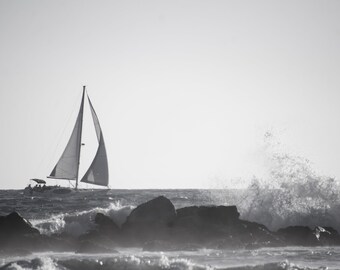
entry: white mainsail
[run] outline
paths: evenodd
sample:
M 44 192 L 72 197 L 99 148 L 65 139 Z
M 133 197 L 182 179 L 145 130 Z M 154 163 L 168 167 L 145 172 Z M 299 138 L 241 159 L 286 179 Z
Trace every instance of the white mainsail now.
M 62 155 L 48 178 L 54 178 L 72 180 L 76 180 L 76 189 L 78 185 L 78 178 L 80 158 L 81 141 L 83 117 L 84 105 L 85 87 L 84 85 L 82 100 L 76 123 L 68 143 Z M 108 165 L 105 145 L 103 136 L 99 121 L 88 95 L 87 97 L 90 107 L 98 142 L 98 146 L 95 157 L 87 171 L 80 181 L 82 182 L 104 186 L 108 186 Z
M 71 180 L 75 180 L 78 178 L 79 164 L 81 143 L 82 125 L 83 121 L 84 99 L 84 91 L 83 93 L 82 100 L 80 108 L 76 122 L 73 131 L 66 147 L 64 151 L 59 160 L 50 174 L 49 178 L 53 178 Z

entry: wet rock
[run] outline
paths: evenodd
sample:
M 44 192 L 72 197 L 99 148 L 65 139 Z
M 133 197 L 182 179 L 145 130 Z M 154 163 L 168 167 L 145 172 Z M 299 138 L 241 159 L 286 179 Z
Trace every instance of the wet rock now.
M 96 227 L 84 234 L 78 237 L 78 242 L 82 242 L 86 243 L 87 242 L 92 243 L 95 245 L 108 247 L 110 248 L 117 245 L 121 240 L 122 235 L 121 230 L 115 222 L 109 217 L 101 213 L 97 213 L 94 220 Z
M 138 206 L 131 212 L 126 221 L 123 225 L 124 228 L 143 225 L 151 225 L 155 223 L 160 224 L 168 224 L 174 221 L 176 217 L 176 211 L 174 206 L 170 200 L 163 196 L 160 196 L 156 198 L 149 201 Z
M 132 211 L 125 222 L 122 227 L 123 232 L 128 242 L 138 242 L 142 243 L 149 240 L 163 240 L 167 239 L 171 236 L 170 231 L 176 218 L 176 211 L 171 201 L 163 196 L 161 196 L 140 205 Z
M 290 226 L 290 227 L 279 229 L 276 234 L 283 239 L 284 245 L 290 245 L 313 246 L 329 246 L 340 245 L 340 236 L 336 230 L 331 227 L 322 227 L 318 226 L 312 229 L 306 226 Z
M 70 251 L 74 250 L 75 244 L 75 240 L 72 236 L 58 235 L 54 235 L 50 236 L 46 235 L 42 235 L 37 229 L 32 226 L 30 222 L 22 217 L 17 212 L 13 212 L 8 215 L 0 217 L 0 252 L 9 254 L 13 253 L 14 254 L 18 253 L 19 254 L 29 252 L 58 251 Z
M 234 226 L 233 231 L 233 237 L 244 243 L 245 247 L 252 249 L 260 246 L 264 247 L 273 246 L 278 246 L 283 243 L 279 237 L 278 237 L 265 226 L 262 224 L 248 221 L 244 220 L 240 220 L 239 226 Z
M 179 243 L 198 243 L 203 245 L 215 240 L 228 238 L 231 234 L 231 224 L 237 223 L 238 219 L 238 213 L 236 207 L 226 207 L 204 206 L 198 207 L 196 206 L 182 208 L 177 210 L 177 217 L 173 226 L 173 241 L 177 241 Z
M 317 226 L 313 231 L 313 233 L 317 239 L 320 245 L 325 246 L 340 245 L 340 236 L 339 234 L 334 228 L 330 227 L 325 227 Z
M 95 223 L 97 226 L 96 230 L 106 234 L 113 235 L 119 233 L 120 229 L 113 220 L 109 217 L 101 213 L 97 213 L 95 217 Z
M 0 216 L 0 237 L 8 237 L 14 235 L 40 234 L 39 233 L 39 231 L 32 226 L 29 221 L 28 221 L 22 217 L 16 212 L 13 212 L 6 216 Z
M 0 248 L 1 252 L 9 252 L 17 250 L 30 250 L 34 248 L 40 248 L 42 243 L 40 234 L 38 230 L 32 227 L 30 223 L 16 212 L 13 212 L 6 216 L 0 216 Z
M 234 222 L 239 219 L 240 214 L 235 206 L 192 206 L 188 207 L 177 209 L 177 220 L 188 218 L 195 218 L 195 220 L 201 222 L 205 222 L 219 224 L 228 224 Z
M 166 198 L 161 196 L 139 206 L 134 210 L 131 213 L 123 227 L 123 237 L 127 245 L 139 245 L 146 249 L 151 250 L 159 248 L 165 250 L 180 249 L 186 246 L 199 246 L 213 248 L 219 247 L 230 248 L 237 246 L 243 248 L 252 244 L 255 245 L 273 246 L 279 243 L 278 237 L 268 230 L 264 225 L 239 219 L 240 214 L 235 206 L 196 206 L 186 207 L 175 210 L 173 204 Z
M 307 246 L 334 245 L 340 245 L 340 236 L 337 231 L 330 227 L 317 227 L 313 230 L 304 226 L 293 226 L 281 229 L 276 232 L 272 232 L 262 224 L 241 219 L 236 206 L 193 206 L 181 208 L 176 211 L 173 203 L 162 195 L 136 207 L 130 214 L 121 228 L 109 217 L 101 213 L 96 214 L 94 221 L 95 225 L 93 229 L 77 238 L 69 234 L 41 235 L 30 223 L 15 212 L 8 215 L 0 217 L 0 254 L 23 254 L 27 251 L 75 251 L 79 253 L 101 253 L 114 252 L 114 248 L 119 246 L 132 247 L 141 247 L 145 250 L 153 251 L 192 250 L 204 247 L 208 248 L 229 249 L 241 248 L 252 249 L 264 247 L 295 245 Z
M 291 226 L 284 228 L 280 229 L 277 231 L 277 235 L 282 238 L 286 246 L 287 245 L 291 245 L 310 246 L 314 246 L 318 245 L 318 241 L 314 233 L 313 234 L 313 230 L 306 226 Z
M 207 247 L 214 248 L 221 248 L 244 247 L 251 243 L 262 244 L 267 246 L 277 242 L 277 237 L 270 232 L 264 225 L 239 219 L 239 213 L 236 206 L 194 206 L 182 208 L 177 210 L 177 218 L 174 224 L 174 238 L 181 242 L 188 242 L 199 243 Z

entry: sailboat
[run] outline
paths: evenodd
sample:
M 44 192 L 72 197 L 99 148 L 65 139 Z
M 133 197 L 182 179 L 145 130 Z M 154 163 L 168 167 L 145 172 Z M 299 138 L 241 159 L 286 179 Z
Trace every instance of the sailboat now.
M 86 87 L 83 85 L 83 90 L 80 108 L 72 133 L 66 146 L 61 156 L 50 174 L 47 178 L 75 181 L 74 189 L 78 189 L 79 182 L 108 187 L 109 180 L 108 163 L 104 139 L 97 115 L 94 109 L 90 99 L 86 91 Z M 82 140 L 83 118 L 84 112 L 85 94 L 90 108 L 90 109 L 98 142 L 96 153 L 92 162 L 83 176 L 79 179 L 79 172 Z M 29 184 L 29 187 L 34 191 L 43 192 L 47 190 L 52 190 L 56 193 L 66 193 L 71 191 L 70 189 L 53 186 L 47 186 L 31 188 Z M 30 179 L 37 182 L 36 179 Z

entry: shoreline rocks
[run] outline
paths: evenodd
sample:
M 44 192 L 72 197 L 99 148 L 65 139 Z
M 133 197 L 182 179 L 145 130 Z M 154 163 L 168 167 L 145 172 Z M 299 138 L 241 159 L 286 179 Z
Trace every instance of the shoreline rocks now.
M 73 251 L 79 253 L 115 252 L 116 247 L 139 247 L 149 251 L 194 250 L 201 248 L 232 249 L 244 248 L 251 249 L 266 247 L 291 246 L 331 246 L 340 245 L 340 234 L 331 227 L 317 227 L 313 229 L 303 226 L 292 226 L 280 229 L 274 233 L 262 224 L 241 219 L 236 206 L 192 206 L 176 209 L 170 200 L 163 196 L 161 196 L 135 207 L 120 228 L 110 217 L 98 212 L 94 218 L 95 228 L 78 237 L 63 234 L 48 236 L 42 234 L 17 212 L 13 212 L 6 216 L 0 216 L 0 254 L 24 254 L 36 251 Z

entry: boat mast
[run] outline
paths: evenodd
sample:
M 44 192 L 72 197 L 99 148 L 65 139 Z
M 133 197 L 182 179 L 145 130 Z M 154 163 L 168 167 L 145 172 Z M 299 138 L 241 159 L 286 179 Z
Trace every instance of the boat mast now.
M 75 189 L 78 189 L 78 184 L 80 161 L 80 156 L 82 141 L 82 132 L 83 118 L 84 104 L 84 100 L 85 96 L 86 86 L 83 86 L 83 91 L 81 105 L 81 110 L 80 108 L 81 114 L 81 120 L 79 124 L 80 125 L 78 131 L 79 134 L 78 135 L 79 140 L 78 151 L 78 162 L 77 169 L 76 180 L 76 184 Z

